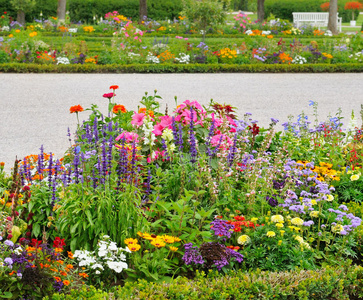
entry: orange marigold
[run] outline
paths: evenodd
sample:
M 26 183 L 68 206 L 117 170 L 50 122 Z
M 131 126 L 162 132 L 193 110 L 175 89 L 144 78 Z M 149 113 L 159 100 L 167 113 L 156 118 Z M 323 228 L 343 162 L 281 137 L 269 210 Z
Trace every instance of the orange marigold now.
M 84 111 L 83 107 L 80 105 L 76 105 L 71 107 L 70 108 L 70 113 L 76 113 Z
M 68 280 L 64 280 L 63 283 L 66 287 L 67 286 L 70 284 L 70 281 Z
M 54 279 L 58 282 L 62 281 L 60 277 L 54 277 Z
M 117 113 L 121 112 L 122 113 L 126 113 L 127 111 L 125 107 L 126 106 L 120 105 L 115 105 L 113 108 L 113 113 L 117 114 Z

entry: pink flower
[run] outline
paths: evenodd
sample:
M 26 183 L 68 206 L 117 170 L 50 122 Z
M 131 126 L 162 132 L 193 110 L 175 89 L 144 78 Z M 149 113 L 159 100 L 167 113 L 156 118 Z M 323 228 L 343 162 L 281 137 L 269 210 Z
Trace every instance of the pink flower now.
M 110 99 L 114 96 L 116 96 L 116 94 L 112 93 L 106 93 L 102 95 L 104 96 L 102 97 Z
M 161 118 L 161 122 L 159 123 L 165 128 L 167 128 L 171 129 L 172 121 L 172 117 L 170 116 L 164 115 L 166 116 L 162 116 Z
M 222 135 L 222 138 L 221 145 L 226 144 L 227 144 L 227 146 L 231 145 L 232 143 L 231 139 L 227 136 L 223 134 L 218 134 L 214 136 L 213 136 L 211 140 L 212 147 L 213 145 L 214 147 L 218 145 L 221 137 Z
M 142 125 L 143 125 L 144 117 L 145 119 L 145 114 L 143 113 L 134 113 L 134 116 L 133 114 L 131 124 L 138 127 Z
M 138 134 L 133 132 L 122 132 L 117 138 L 116 136 L 116 141 L 119 141 L 121 139 L 125 139 L 126 142 L 129 143 L 133 142 L 134 140 L 137 144 L 138 142 Z
M 155 136 L 159 136 L 162 135 L 162 132 L 165 127 L 160 123 L 158 125 L 157 123 L 154 127 L 154 130 L 151 132 L 155 134 Z

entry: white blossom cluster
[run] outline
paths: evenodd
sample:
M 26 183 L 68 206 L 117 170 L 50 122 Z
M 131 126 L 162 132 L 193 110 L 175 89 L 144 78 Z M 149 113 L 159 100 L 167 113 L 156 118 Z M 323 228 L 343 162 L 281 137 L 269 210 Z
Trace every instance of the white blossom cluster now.
M 158 57 L 149 52 L 146 58 L 146 62 L 156 63 L 156 64 L 160 63 L 160 61 Z
M 63 57 L 61 56 L 56 58 L 57 60 L 57 65 L 62 64 L 70 64 L 70 62 L 68 58 L 67 57 Z
M 126 256 L 123 252 L 132 252 L 127 248 L 118 248 L 116 243 L 110 240 L 109 236 L 104 235 L 102 240 L 98 242 L 96 250 L 91 252 L 86 250 L 76 250 L 73 256 L 78 262 L 79 266 L 88 268 L 91 271 L 98 275 L 107 268 L 119 273 L 124 269 L 128 268 L 126 261 Z
M 182 64 L 189 64 L 190 60 L 190 55 L 188 55 L 184 53 L 179 53 L 179 57 L 175 58 L 176 61 Z
M 146 118 L 145 117 L 144 123 L 142 127 L 142 129 L 144 133 L 144 139 L 143 141 L 145 145 L 149 145 L 150 144 L 151 146 L 155 145 L 154 141 L 156 138 L 154 133 L 151 132 L 154 130 L 154 126 L 152 122 L 148 122 Z
M 294 28 L 291 29 L 292 34 L 296 35 L 300 35 L 301 34 L 301 30 L 297 28 L 292 27 Z
M 307 62 L 306 58 L 303 57 L 299 55 L 297 55 L 292 61 L 293 64 L 303 64 Z
M 1 31 L 10 31 L 10 27 L 8 26 L 3 26 L 1 29 Z
M 358 62 L 363 62 L 363 50 L 360 52 L 358 52 L 354 54 L 349 55 L 349 58 L 356 60 Z

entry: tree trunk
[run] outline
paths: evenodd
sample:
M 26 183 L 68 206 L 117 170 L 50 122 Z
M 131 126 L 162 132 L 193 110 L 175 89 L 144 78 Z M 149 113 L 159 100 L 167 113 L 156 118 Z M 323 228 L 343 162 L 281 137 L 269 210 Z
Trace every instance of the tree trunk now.
M 23 25 L 24 27 L 25 23 L 25 12 L 22 10 L 18 10 L 17 15 L 17 22 Z
M 332 32 L 333 35 L 337 35 L 338 33 L 337 15 L 338 9 L 338 1 L 336 0 L 330 0 L 329 11 L 328 29 Z
M 263 23 L 265 15 L 264 6 L 264 4 L 265 0 L 258 0 L 257 3 L 257 13 L 258 21 L 259 23 Z
M 147 0 L 140 0 L 139 13 L 139 20 L 140 24 L 143 20 L 146 20 L 147 16 Z
M 58 25 L 63 24 L 65 23 L 66 11 L 66 0 L 58 0 L 57 14 L 58 20 Z

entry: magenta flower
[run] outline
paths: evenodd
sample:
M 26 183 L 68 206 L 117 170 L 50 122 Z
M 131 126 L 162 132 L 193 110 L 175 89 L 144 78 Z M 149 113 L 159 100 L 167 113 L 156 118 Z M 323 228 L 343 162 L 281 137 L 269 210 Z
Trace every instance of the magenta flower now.
M 172 117 L 167 115 L 161 117 L 161 121 L 160 123 L 164 128 L 168 128 L 171 129 L 172 121 Z
M 144 117 L 145 119 L 145 114 L 143 113 L 134 113 L 134 116 L 133 114 L 131 124 L 138 127 L 142 125 L 143 125 Z
M 103 94 L 104 99 L 105 98 L 108 98 L 109 100 L 113 97 L 117 95 L 113 93 L 107 93 Z
M 157 124 L 154 126 L 154 130 L 151 132 L 155 134 L 155 136 L 159 136 L 162 135 L 162 131 L 163 131 L 165 127 L 164 127 L 161 123 Z
M 138 134 L 133 132 L 123 132 L 118 136 L 116 137 L 116 141 L 119 141 L 121 139 L 126 139 L 124 140 L 128 143 L 130 143 L 134 141 L 137 143 L 139 142 L 138 139 Z

